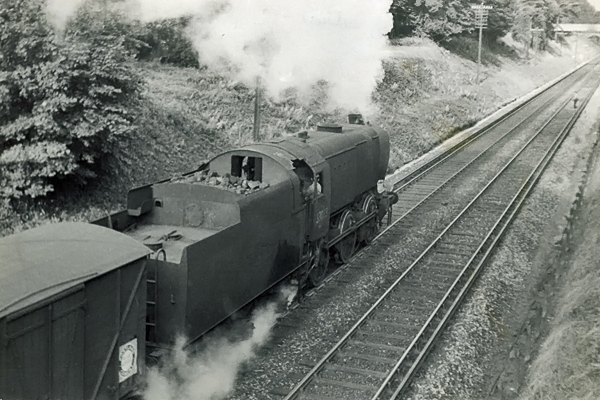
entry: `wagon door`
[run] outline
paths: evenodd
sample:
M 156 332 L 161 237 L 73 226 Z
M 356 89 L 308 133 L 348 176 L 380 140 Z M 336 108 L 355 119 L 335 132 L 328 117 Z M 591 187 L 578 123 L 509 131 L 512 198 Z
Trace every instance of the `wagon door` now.
M 82 290 L 32 311 L 20 312 L 6 318 L 7 350 L 7 380 L 9 399 L 46 399 L 77 400 L 83 398 L 83 359 L 84 321 L 83 306 L 84 292 Z
M 51 343 L 51 387 L 52 399 L 84 399 L 84 393 L 84 314 L 84 290 L 79 291 L 52 304 Z
M 7 316 L 6 323 L 6 337 L 7 341 L 6 354 L 7 359 L 6 384 L 7 399 L 44 399 L 49 398 L 50 380 L 48 364 L 49 356 L 49 340 L 47 326 L 47 320 L 48 316 L 46 307 L 12 318 Z

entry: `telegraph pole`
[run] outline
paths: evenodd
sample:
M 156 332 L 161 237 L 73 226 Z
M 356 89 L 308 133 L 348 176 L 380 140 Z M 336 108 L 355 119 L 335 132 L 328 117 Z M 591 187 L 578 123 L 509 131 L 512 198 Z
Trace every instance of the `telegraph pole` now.
M 480 70 L 481 60 L 482 37 L 483 26 L 484 25 L 479 25 L 479 31 L 478 50 L 477 69 L 476 83 L 479 83 Z
M 526 47 L 525 58 L 529 60 L 529 52 L 531 45 L 532 47 L 533 39 L 533 21 L 532 23 L 533 18 L 531 17 L 529 18 L 528 33 Z
M 485 5 L 482 3 L 479 5 L 471 5 L 471 8 L 475 11 L 476 17 L 476 25 L 479 29 L 479 40 L 478 53 L 477 68 L 476 83 L 479 83 L 480 70 L 481 66 L 482 37 L 483 28 L 487 27 L 487 21 L 489 12 L 493 7 L 489 5 Z

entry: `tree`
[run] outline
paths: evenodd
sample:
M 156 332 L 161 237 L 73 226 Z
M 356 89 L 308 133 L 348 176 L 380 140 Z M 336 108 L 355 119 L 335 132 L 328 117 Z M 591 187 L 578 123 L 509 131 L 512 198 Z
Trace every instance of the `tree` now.
M 4 0 L 0 9 L 0 16 L 3 20 L 0 30 L 1 59 L 0 64 L 0 182 L 0 196 L 12 198 L 24 196 L 35 197 L 44 195 L 53 190 L 53 183 L 56 179 L 70 177 L 83 184 L 96 175 L 98 163 L 110 152 L 114 143 L 134 128 L 133 116 L 142 81 L 130 64 L 122 41 L 105 41 L 105 46 L 98 46 L 75 35 L 57 36 L 45 19 L 42 0 Z
M 558 2 L 560 9 L 560 21 L 564 23 L 580 23 L 595 24 L 600 23 L 600 12 L 595 10 L 595 8 L 586 0 L 559 0 Z
M 456 35 L 472 30 L 474 26 L 472 15 L 469 4 L 466 0 L 394 0 L 390 10 L 394 17 L 394 27 L 392 31 L 392 36 L 406 34 L 415 34 L 432 37 L 435 40 L 444 40 L 451 36 Z
M 517 0 L 514 5 L 515 21 L 512 28 L 513 37 L 517 40 L 526 43 L 530 46 L 533 44 L 533 35 L 530 29 L 544 29 L 544 34 L 539 37 L 541 48 L 544 48 L 548 37 L 552 37 L 555 24 L 560 14 L 560 6 L 556 0 Z
M 170 19 L 150 23 L 144 26 L 144 31 L 140 33 L 139 38 L 145 45 L 138 52 L 137 58 L 142 60 L 153 59 L 157 59 L 161 62 L 186 67 L 199 67 L 199 56 L 188 37 L 186 37 L 185 32 L 189 22 L 188 18 L 181 18 L 177 19 Z
M 76 17 L 67 24 L 67 29 L 70 34 L 84 37 L 86 41 L 92 42 L 99 46 L 109 45 L 116 40 L 121 41 L 129 54 L 139 60 L 158 60 L 163 63 L 167 63 L 184 67 L 199 67 L 198 55 L 190 40 L 185 33 L 190 21 L 189 17 L 162 20 L 145 24 L 127 17 L 119 8 L 112 7 L 103 0 L 88 0 L 84 7 L 79 8 Z
M 488 41 L 493 42 L 506 35 L 510 31 L 512 26 L 514 23 L 514 16 L 512 6 L 514 0 L 493 0 L 485 2 L 493 7 L 489 14 L 488 23 L 488 28 L 486 31 L 486 37 Z

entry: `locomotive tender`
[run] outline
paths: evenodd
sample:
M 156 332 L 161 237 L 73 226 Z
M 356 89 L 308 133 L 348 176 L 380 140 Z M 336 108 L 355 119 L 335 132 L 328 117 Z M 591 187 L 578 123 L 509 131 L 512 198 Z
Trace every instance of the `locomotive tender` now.
M 389 134 L 351 116 L 351 124 L 319 126 L 316 131 L 304 132 L 263 143 L 257 143 L 222 153 L 189 173 L 129 191 L 126 209 L 89 224 L 63 223 L 36 228 L 0 240 L 0 344 L 0 399 L 120 399 L 140 384 L 144 369 L 145 346 L 155 347 L 170 346 L 177 334 L 183 333 L 191 342 L 279 283 L 290 282 L 299 286 L 316 285 L 325 277 L 330 260 L 346 263 L 360 244 L 368 244 L 377 233 L 382 219 L 396 198 L 392 193 L 377 191 L 377 182 L 384 178 L 389 158 Z

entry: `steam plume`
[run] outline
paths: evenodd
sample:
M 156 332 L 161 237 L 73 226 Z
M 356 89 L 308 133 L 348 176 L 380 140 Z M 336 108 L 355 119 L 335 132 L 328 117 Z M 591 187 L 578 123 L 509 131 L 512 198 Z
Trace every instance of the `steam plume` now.
M 237 373 L 242 363 L 252 358 L 256 349 L 267 341 L 271 330 L 277 319 L 276 308 L 278 303 L 274 302 L 264 307 L 255 311 L 252 318 L 254 329 L 251 337 L 240 342 L 232 343 L 225 339 L 216 340 L 209 343 L 206 350 L 200 354 L 191 356 L 182 348 L 185 342 L 183 338 L 178 339 L 174 352 L 163 368 L 159 369 L 150 369 L 148 377 L 149 386 L 144 395 L 145 400 L 214 400 L 223 398 L 233 389 Z
M 207 21 L 200 18 L 193 28 L 192 39 L 203 61 L 214 67 L 223 66 L 223 60 L 227 60 L 237 69 L 236 78 L 250 84 L 259 75 L 270 95 L 276 97 L 286 87 L 296 87 L 305 94 L 313 84 L 320 80 L 327 80 L 330 85 L 330 96 L 336 105 L 365 109 L 370 102 L 370 96 L 382 71 L 380 55 L 386 44 L 385 34 L 392 28 L 392 18 L 388 12 L 391 2 L 386 0 L 333 0 L 325 2 L 321 0 L 305 0 L 298 2 L 262 0 L 232 2 L 225 10 Z
M 247 0 L 243 1 L 211 0 L 124 0 L 128 14 L 133 18 L 147 22 L 185 16 L 193 17 L 188 34 L 200 54 L 201 62 L 225 72 L 251 86 L 260 78 L 270 96 L 277 97 L 283 89 L 296 86 L 301 94 L 306 94 L 318 80 L 327 80 L 330 88 L 330 98 L 335 105 L 364 110 L 370 105 L 370 97 L 378 78 L 383 74 L 381 59 L 387 40 L 385 36 L 392 28 L 392 17 L 389 11 L 392 0 L 306 0 L 291 2 L 287 0 Z

